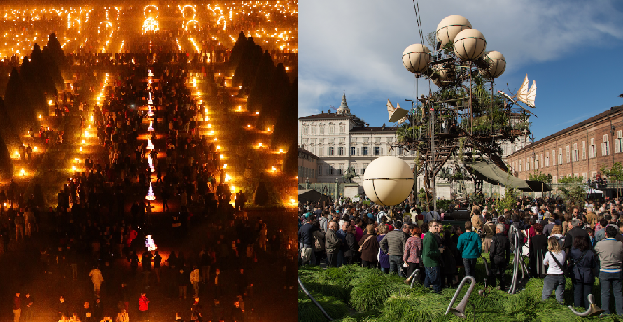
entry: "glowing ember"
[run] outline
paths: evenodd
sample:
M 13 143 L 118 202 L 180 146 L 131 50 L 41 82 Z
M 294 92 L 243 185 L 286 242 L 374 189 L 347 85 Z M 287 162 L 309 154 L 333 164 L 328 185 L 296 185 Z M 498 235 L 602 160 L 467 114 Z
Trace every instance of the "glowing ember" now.
M 152 172 L 156 171 L 154 170 L 153 161 L 151 157 L 151 154 L 148 154 L 148 163 Z
M 25 176 L 26 173 L 24 169 L 22 168 L 20 171 L 20 175 L 23 176 Z
M 149 188 L 147 196 L 146 195 L 145 199 L 148 200 L 152 201 L 156 199 L 155 197 L 151 183 L 150 181 L 150 188 Z
M 150 124 L 148 128 L 148 131 L 154 131 L 154 129 L 152 125 L 154 124 L 152 123 L 154 122 L 150 121 Z
M 145 245 L 148 251 L 153 251 L 157 249 L 157 246 L 151 236 L 152 235 L 147 235 L 146 238 Z
M 148 139 L 148 142 L 147 149 L 152 150 L 155 148 L 151 140 L 152 139 Z

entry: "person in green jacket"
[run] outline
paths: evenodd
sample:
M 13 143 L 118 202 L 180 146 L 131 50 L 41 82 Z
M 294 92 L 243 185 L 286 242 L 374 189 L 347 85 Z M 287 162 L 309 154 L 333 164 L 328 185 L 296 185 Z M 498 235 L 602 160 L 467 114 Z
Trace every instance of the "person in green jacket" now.
M 481 255 L 482 251 L 482 242 L 478 234 L 472 231 L 472 223 L 468 220 L 465 224 L 465 233 L 461 234 L 458 239 L 457 249 L 462 253 L 463 262 L 465 269 L 465 275 L 475 277 L 475 270 L 477 259 Z
M 441 293 L 442 283 L 440 264 L 440 256 L 444 249 L 440 245 L 440 237 L 438 235 L 442 228 L 442 224 L 436 221 L 429 222 L 429 230 L 425 235 L 423 241 L 422 258 L 425 269 L 426 275 L 424 283 L 424 287 L 427 288 L 431 285 L 433 286 L 433 290 L 437 293 Z

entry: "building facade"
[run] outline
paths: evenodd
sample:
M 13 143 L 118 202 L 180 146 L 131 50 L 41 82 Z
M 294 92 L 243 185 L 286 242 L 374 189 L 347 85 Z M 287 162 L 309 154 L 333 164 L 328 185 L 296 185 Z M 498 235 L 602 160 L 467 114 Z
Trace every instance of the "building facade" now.
M 375 159 L 382 156 L 395 156 L 405 160 L 413 169 L 415 153 L 411 152 L 407 153 L 398 149 L 391 149 L 391 145 L 397 141 L 396 127 L 370 127 L 362 120 L 351 113 L 344 94 L 340 108 L 334 113 L 330 111 L 299 118 L 299 127 L 298 146 L 314 154 L 318 157 L 316 173 L 318 182 L 334 183 L 336 179 L 340 180 L 346 170 L 350 167 L 354 168 L 355 172 L 359 177 L 353 178 L 354 182 L 361 183 L 361 179 L 368 165 Z
M 312 153 L 300 147 L 298 149 L 298 183 L 314 183 L 318 182 L 317 177 L 317 171 L 318 157 Z
M 395 156 L 403 160 L 412 168 L 414 167 L 415 152 L 391 147 L 398 140 L 396 127 L 371 127 L 362 120 L 351 113 L 344 94 L 340 107 L 334 113 L 330 110 L 317 114 L 298 118 L 298 146 L 318 157 L 315 174 L 316 183 L 333 183 L 337 180 L 341 181 L 343 174 L 349 167 L 353 168 L 358 176 L 352 180 L 360 185 L 360 191 L 364 191 L 361 185 L 363 175 L 368 165 L 377 158 L 383 156 Z M 521 149 L 530 142 L 527 136 L 523 136 L 512 142 L 507 142 L 502 145 L 503 158 Z M 437 179 L 436 192 L 438 197 L 450 198 L 452 189 L 443 179 Z M 424 176 L 418 176 L 417 187 L 424 187 Z M 299 169 L 299 182 L 305 182 L 307 176 Z
M 522 179 L 528 179 L 531 173 L 539 172 L 552 175 L 552 183 L 557 183 L 560 178 L 570 176 L 580 177 L 593 180 L 597 175 L 602 167 L 609 168 L 616 162 L 623 162 L 623 105 L 614 107 L 584 121 L 562 130 L 524 147 L 508 156 L 506 160 L 516 176 Z

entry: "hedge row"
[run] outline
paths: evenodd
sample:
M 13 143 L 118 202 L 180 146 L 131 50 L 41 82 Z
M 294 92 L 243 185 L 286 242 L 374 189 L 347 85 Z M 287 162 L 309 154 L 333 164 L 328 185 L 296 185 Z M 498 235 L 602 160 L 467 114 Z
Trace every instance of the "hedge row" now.
M 394 275 L 386 275 L 377 270 L 348 265 L 340 268 L 323 269 L 316 267 L 304 267 L 299 269 L 299 276 L 307 288 L 333 319 L 344 322 L 361 322 L 376 321 L 380 322 L 413 321 L 466 321 L 451 314 L 443 315 L 456 289 L 444 289 L 441 294 L 436 294 L 418 284 L 412 289 L 403 283 L 403 279 Z M 543 283 L 542 279 L 531 279 L 522 291 L 514 295 L 502 291 L 489 289 L 485 296 L 480 296 L 477 291 L 485 287 L 481 284 L 477 284 L 469 299 L 465 312 L 468 321 L 571 321 L 617 321 L 614 316 L 600 319 L 596 317 L 588 318 L 580 318 L 573 314 L 570 309 L 557 303 L 553 296 L 547 301 L 541 301 Z M 301 290 L 299 296 L 299 322 L 321 322 L 327 320 L 318 309 Z M 571 282 L 568 278 L 565 290 L 565 303 L 573 303 L 573 292 Z M 457 299 L 456 306 L 468 289 L 467 284 Z M 599 297 L 598 286 L 594 293 L 597 301 Z

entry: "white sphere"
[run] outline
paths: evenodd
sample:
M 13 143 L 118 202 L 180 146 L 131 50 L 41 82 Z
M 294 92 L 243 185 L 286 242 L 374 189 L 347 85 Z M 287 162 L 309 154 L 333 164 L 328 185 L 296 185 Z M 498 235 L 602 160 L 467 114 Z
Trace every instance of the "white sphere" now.
M 406 199 L 411 193 L 414 183 L 413 172 L 406 162 L 396 157 L 390 156 L 386 156 L 375 159 L 366 169 L 363 180 L 363 186 L 367 196 L 374 202 L 381 205 L 392 206 L 400 203 Z
M 403 64 L 407 70 L 413 73 L 419 73 L 423 72 L 428 68 L 428 64 L 431 58 L 430 51 L 427 47 L 421 44 L 414 44 L 407 47 L 403 53 L 402 60 L 403 60 Z
M 490 51 L 485 57 L 486 62 L 488 63 L 488 67 L 485 74 L 489 78 L 497 78 L 504 73 L 506 64 L 504 56 L 500 52 L 496 51 Z
M 470 29 L 473 27 L 470 23 L 466 18 L 459 15 L 452 15 L 443 19 L 438 25 L 436 33 L 437 41 L 441 42 L 442 47 L 449 43 L 453 43 L 456 35 L 460 32 L 466 29 Z
M 475 29 L 466 29 L 457 34 L 454 40 L 454 53 L 461 59 L 467 61 L 473 61 L 478 59 L 482 57 L 486 49 L 486 41 L 483 34 L 479 31 Z

